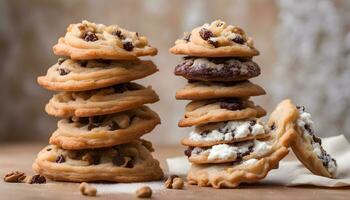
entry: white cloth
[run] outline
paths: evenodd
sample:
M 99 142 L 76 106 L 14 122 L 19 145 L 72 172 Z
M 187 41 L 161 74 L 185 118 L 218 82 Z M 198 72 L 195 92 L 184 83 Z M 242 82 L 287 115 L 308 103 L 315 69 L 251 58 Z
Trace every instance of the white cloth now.
M 322 139 L 322 145 L 327 152 L 334 158 L 336 159 L 338 166 L 338 174 L 336 179 L 333 179 L 320 176 L 314 175 L 300 163 L 297 159 L 294 161 L 281 161 L 279 164 L 279 169 L 271 170 L 266 178 L 261 181 L 261 183 L 270 183 L 289 186 L 304 185 L 310 185 L 328 187 L 337 187 L 350 186 L 350 161 L 347 159 L 350 159 L 350 144 L 342 134 L 338 136 L 332 137 Z M 169 174 L 186 175 L 190 167 L 190 165 L 186 157 L 167 158 L 167 163 L 169 167 Z

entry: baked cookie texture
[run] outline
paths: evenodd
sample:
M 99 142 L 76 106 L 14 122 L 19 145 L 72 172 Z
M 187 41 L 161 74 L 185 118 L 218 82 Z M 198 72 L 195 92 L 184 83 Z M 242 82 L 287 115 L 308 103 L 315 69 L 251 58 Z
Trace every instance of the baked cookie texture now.
M 254 105 L 253 101 L 230 99 L 218 100 L 207 100 L 193 101 L 186 105 L 186 111 L 185 115 L 183 119 L 179 121 L 178 125 L 181 127 L 185 127 L 204 124 L 214 122 L 218 122 L 234 120 L 238 120 L 257 117 L 258 118 L 266 115 L 266 111 L 262 107 Z
M 134 83 L 124 83 L 100 89 L 78 92 L 61 92 L 54 95 L 46 106 L 45 109 L 48 114 L 61 117 L 72 117 L 70 116 L 84 117 L 110 114 L 139 107 L 145 104 L 158 102 L 159 98 L 158 95 L 153 91 L 151 87 L 147 87 Z
M 96 148 L 107 147 L 130 142 L 139 138 L 143 135 L 153 130 L 160 122 L 159 116 L 153 111 L 147 107 L 144 106 L 139 108 L 116 113 L 104 116 L 86 117 L 79 118 L 77 117 L 63 119 L 58 122 L 58 129 L 53 134 L 50 139 L 50 143 L 58 146 L 64 149 L 79 149 Z
M 228 25 L 224 22 L 220 20 L 216 20 L 209 24 L 205 24 L 192 30 L 190 33 L 185 33 L 183 38 L 176 40 L 175 44 L 170 50 L 171 53 L 176 54 L 180 54 L 201 57 L 248 57 L 255 56 L 259 55 L 259 51 L 254 47 L 253 39 L 247 36 L 244 30 L 237 26 Z
M 192 164 L 192 165 L 187 177 L 190 184 L 195 184 L 201 186 L 211 186 L 215 188 L 234 188 L 238 186 L 242 183 L 254 183 L 264 178 L 270 170 L 278 168 L 279 161 L 285 157 L 289 152 L 288 148 L 296 137 L 294 129 L 294 122 L 298 116 L 298 112 L 289 99 L 280 103 L 270 116 L 268 124 L 270 128 L 270 137 L 265 142 L 270 148 L 263 148 L 263 153 L 254 152 L 246 155 L 244 158 L 239 161 L 221 164 Z
M 162 179 L 164 175 L 159 163 L 151 154 L 154 150 L 151 143 L 140 138 L 151 131 L 160 123 L 159 115 L 145 105 L 156 102 L 160 99 L 151 86 L 145 87 L 132 81 L 146 77 L 158 71 L 154 63 L 149 60 L 139 60 L 139 56 L 152 56 L 157 54 L 157 49 L 149 45 L 146 37 L 140 35 L 136 32 L 132 32 L 115 25 L 107 26 L 84 21 L 81 23 L 69 25 L 66 33 L 53 48 L 55 54 L 65 58 L 59 58 L 57 63 L 49 68 L 46 75 L 37 78 L 37 82 L 45 89 L 57 91 L 50 100 L 45 109 L 48 114 L 63 118 L 57 122 L 57 128 L 50 137 L 49 146 L 40 151 L 32 167 L 35 172 L 48 178 L 59 181 L 86 182 L 104 181 L 115 182 L 134 182 L 153 181 Z
M 129 61 L 94 60 L 83 61 L 68 59 L 61 59 L 55 64 L 49 68 L 46 75 L 38 77 L 37 82 L 46 89 L 56 91 L 83 91 L 101 88 L 121 83 L 124 83 L 148 76 L 158 71 L 158 70 L 152 61 L 135 60 Z
M 221 81 L 237 81 L 246 80 L 260 75 L 260 68 L 255 62 L 250 59 L 246 58 L 206 58 L 190 57 L 185 59 L 175 67 L 175 75 L 182 76 L 188 80 Z
M 120 26 L 114 25 L 106 26 L 102 24 L 96 24 L 85 20 L 80 23 L 74 24 L 70 24 L 64 37 L 59 38 L 58 43 L 53 47 L 54 55 L 69 57 L 73 59 L 82 60 L 100 59 L 121 60 L 132 60 L 142 56 L 153 56 L 157 54 L 157 49 L 149 45 L 146 36 L 141 36 L 136 32 L 132 32 L 119 27 Z
M 291 145 L 293 151 L 296 156 L 304 165 L 308 169 L 314 174 L 321 176 L 332 178 L 336 178 L 337 174 L 337 163 L 335 159 L 331 155 L 326 152 L 322 146 L 322 140 L 316 135 L 314 127 L 314 123 L 310 114 L 306 112 L 304 107 L 299 107 L 299 116 L 295 123 L 294 129 L 297 134 L 296 138 Z
M 142 141 L 136 140 L 133 142 L 107 148 L 98 149 L 76 150 L 74 151 L 61 149 L 54 145 L 49 145 L 40 151 L 33 165 L 33 170 L 38 173 L 53 180 L 61 181 L 80 182 L 109 181 L 107 182 L 121 182 L 125 183 L 132 182 L 150 181 L 161 180 L 164 176 L 158 161 L 153 158 L 148 145 L 144 145 Z
M 228 98 L 247 98 L 251 96 L 258 96 L 266 94 L 265 90 L 261 87 L 249 81 L 231 82 L 225 83 L 227 82 L 217 82 L 199 81 L 195 81 L 187 84 L 176 92 L 176 99 L 185 100 L 203 100 L 207 99 Z

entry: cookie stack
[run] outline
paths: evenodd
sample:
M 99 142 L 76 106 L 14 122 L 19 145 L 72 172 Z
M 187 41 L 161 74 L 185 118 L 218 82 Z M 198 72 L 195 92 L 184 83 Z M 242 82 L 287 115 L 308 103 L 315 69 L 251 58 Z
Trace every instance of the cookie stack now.
M 176 99 L 191 100 L 187 105 L 185 115 L 178 125 L 182 127 L 195 126 L 195 130 L 190 133 L 189 137 L 182 140 L 182 144 L 189 147 L 184 153 L 192 164 L 188 177 L 189 183 L 205 186 L 222 187 L 235 187 L 242 182 L 256 182 L 259 178 L 248 179 L 252 177 L 242 175 L 250 172 L 225 174 L 228 169 L 235 170 L 244 166 L 258 163 L 260 158 L 276 153 L 275 158 L 281 159 L 289 151 L 281 146 L 273 145 L 281 136 L 271 137 L 270 129 L 258 119 L 267 113 L 263 108 L 254 104 L 249 97 L 265 95 L 264 89 L 248 80 L 261 74 L 260 68 L 251 58 L 260 54 L 254 47 L 252 38 L 246 36 L 245 31 L 237 26 L 228 25 L 222 21 L 218 20 L 193 29 L 190 33 L 185 33 L 183 38 L 176 41 L 175 46 L 170 49 L 170 53 L 186 55 L 181 63 L 176 66 L 175 75 L 182 76 L 188 80 L 187 85 L 176 92 Z M 276 166 L 272 164 L 264 168 L 263 166 L 267 161 L 267 157 L 264 162 L 259 164 L 263 170 L 259 174 L 260 179 L 266 175 L 268 170 Z M 228 181 L 219 182 L 227 177 Z M 280 148 L 284 149 L 278 152 L 274 151 Z
M 137 59 L 141 56 L 153 56 L 157 54 L 157 49 L 149 45 L 146 37 L 140 35 L 136 32 L 131 32 L 114 25 L 109 26 L 83 21 L 82 23 L 72 24 L 68 27 L 66 35 L 59 39 L 58 43 L 53 48 L 55 54 L 65 58 L 60 58 L 56 64 L 49 68 L 45 76 L 38 77 L 38 83 L 43 87 L 49 90 L 58 91 L 51 99 L 45 108 L 46 112 L 51 115 L 63 118 L 57 124 L 57 129 L 50 138 L 50 145 L 44 148 L 38 155 L 33 167 L 36 172 L 49 178 L 55 180 L 78 182 L 104 181 L 123 182 L 131 182 L 157 180 L 162 178 L 163 174 L 158 161 L 153 158 L 151 154 L 153 150 L 151 143 L 139 137 L 153 130 L 160 122 L 159 116 L 144 104 L 157 102 L 159 97 L 151 87 L 145 87 L 131 81 L 148 76 L 158 71 L 152 61 Z

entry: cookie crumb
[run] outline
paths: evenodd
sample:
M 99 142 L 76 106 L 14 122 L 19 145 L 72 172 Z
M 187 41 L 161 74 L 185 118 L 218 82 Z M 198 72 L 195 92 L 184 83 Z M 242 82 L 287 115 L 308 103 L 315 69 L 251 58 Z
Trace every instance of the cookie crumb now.
M 25 173 L 17 171 L 13 171 L 13 172 L 8 173 L 4 176 L 4 180 L 5 182 L 16 183 L 21 183 L 25 180 L 26 176 Z
M 167 180 L 165 182 L 165 187 L 169 189 L 183 189 L 184 187 L 184 183 L 183 179 L 179 177 L 176 175 L 173 175 L 169 176 Z
M 97 192 L 97 189 L 94 187 L 85 182 L 83 182 L 79 185 L 79 189 L 82 195 L 89 196 L 96 196 Z
M 141 188 L 139 188 L 136 192 L 136 196 L 139 198 L 151 198 L 152 194 L 152 190 L 149 186 L 145 186 Z

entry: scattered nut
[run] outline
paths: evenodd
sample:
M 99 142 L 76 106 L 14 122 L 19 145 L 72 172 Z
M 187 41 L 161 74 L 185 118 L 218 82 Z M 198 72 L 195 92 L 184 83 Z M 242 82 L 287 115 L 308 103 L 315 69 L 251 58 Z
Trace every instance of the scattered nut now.
M 31 184 L 42 184 L 46 183 L 46 178 L 43 176 L 39 174 L 38 175 L 34 175 L 33 178 L 32 176 L 28 183 Z
M 177 177 L 173 179 L 172 188 L 175 189 L 183 189 L 184 185 L 184 182 L 182 178 Z
M 151 198 L 152 194 L 152 190 L 149 186 L 145 186 L 141 188 L 139 188 L 136 192 L 136 196 L 139 198 Z
M 26 176 L 23 172 L 15 171 L 13 172 L 11 172 L 5 175 L 4 177 L 4 181 L 7 182 L 16 183 L 23 182 L 26 177 Z
M 83 182 L 79 185 L 79 189 L 81 193 L 82 194 L 86 196 L 96 196 L 97 192 L 97 189 L 94 187 L 85 182 Z
M 183 189 L 184 185 L 184 181 L 181 179 L 183 178 L 181 178 L 176 175 L 172 175 L 170 176 L 169 176 L 167 180 L 165 182 L 165 187 L 169 189 Z

